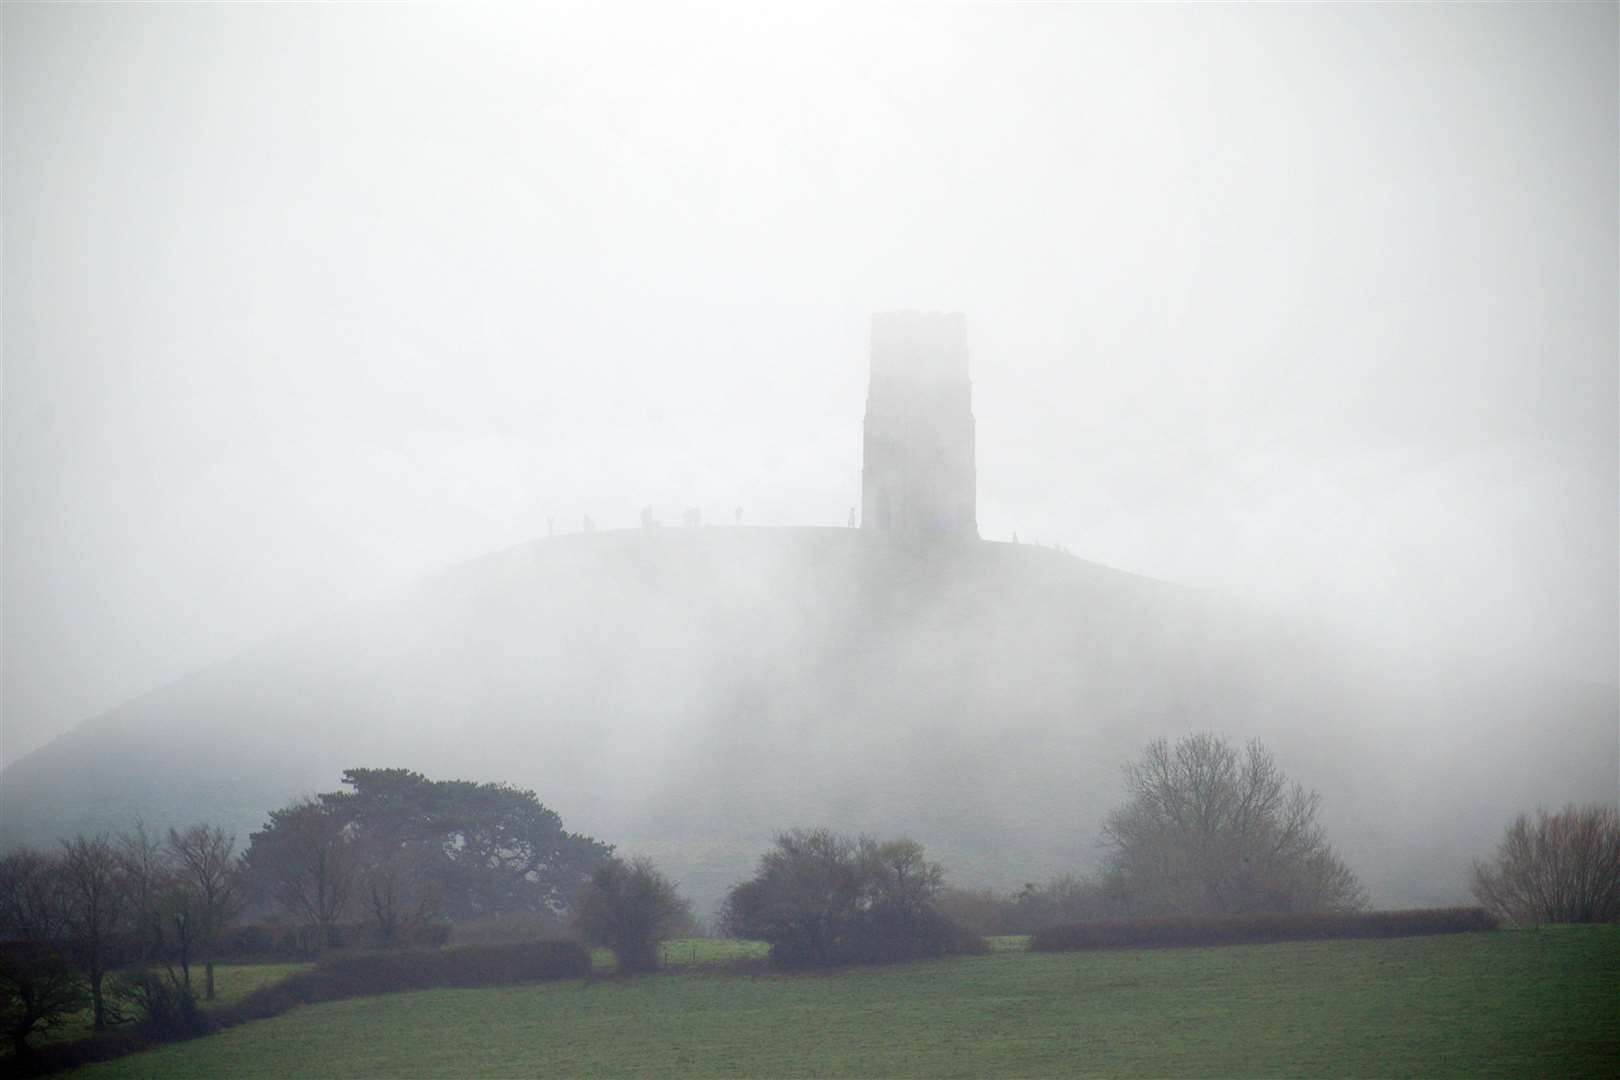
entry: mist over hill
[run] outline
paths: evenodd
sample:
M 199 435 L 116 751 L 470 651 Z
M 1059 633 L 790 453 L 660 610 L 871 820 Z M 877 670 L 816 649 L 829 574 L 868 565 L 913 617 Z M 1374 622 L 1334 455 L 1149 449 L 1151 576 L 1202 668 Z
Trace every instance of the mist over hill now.
M 847 529 L 658 528 L 537 540 L 467 563 L 178 681 L 91 719 L 0 773 L 0 843 L 43 842 L 74 832 L 214 820 L 245 836 L 292 796 L 336 788 L 347 766 L 407 767 L 437 778 L 500 780 L 531 788 L 574 829 L 658 858 L 706 910 L 749 866 L 773 830 L 802 824 L 914 836 L 932 848 L 957 884 L 1009 886 L 1093 865 L 1100 819 L 1120 798 L 1119 767 L 1150 739 L 1201 729 L 1268 742 L 1287 773 L 1322 792 L 1328 833 L 1381 905 L 1459 900 L 1470 860 L 1486 853 L 1511 815 L 1540 803 L 1614 797 L 1616 688 L 1549 684 L 1432 655 L 1389 660 L 1373 641 L 1357 643 L 1294 619 L 1087 562 L 1047 548 L 977 541 L 913 545 L 880 533 Z

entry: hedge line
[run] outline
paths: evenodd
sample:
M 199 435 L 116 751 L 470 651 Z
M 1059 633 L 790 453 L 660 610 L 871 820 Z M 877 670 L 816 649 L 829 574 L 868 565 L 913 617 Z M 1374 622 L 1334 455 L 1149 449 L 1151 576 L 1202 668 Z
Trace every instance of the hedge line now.
M 1269 913 L 1100 920 L 1046 927 L 1033 933 L 1029 947 L 1035 951 L 1065 951 L 1220 945 L 1339 938 L 1385 938 L 1491 930 L 1499 926 L 1497 919 L 1482 908 L 1440 908 L 1366 913 Z
M 412 990 L 469 987 L 584 977 L 591 973 L 590 951 L 576 942 L 549 941 L 506 945 L 465 946 L 433 951 L 337 952 L 323 957 L 311 968 L 254 991 L 237 1002 L 202 1012 L 204 1027 L 189 1034 L 194 1037 L 247 1022 L 277 1016 L 299 1005 Z M 26 1062 L 19 1063 L 24 1073 L 37 1075 L 123 1056 L 168 1041 L 131 1028 L 80 1039 L 31 1047 Z
M 448 922 L 427 922 L 401 932 L 393 943 L 381 941 L 374 924 L 339 924 L 321 931 L 306 925 L 269 922 L 235 923 L 221 930 L 214 940 L 214 959 L 271 957 L 306 958 L 321 952 L 323 948 L 379 948 L 409 946 L 421 948 L 440 948 L 449 944 L 454 928 Z

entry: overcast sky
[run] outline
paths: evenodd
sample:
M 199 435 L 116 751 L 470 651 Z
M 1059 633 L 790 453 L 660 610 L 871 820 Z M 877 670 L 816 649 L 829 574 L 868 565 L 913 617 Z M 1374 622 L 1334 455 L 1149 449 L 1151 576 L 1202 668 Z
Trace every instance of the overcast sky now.
M 1336 620 L 1402 650 L 1469 653 L 1570 678 L 1615 680 L 1620 419 L 1619 123 L 1615 5 L 825 7 L 803 3 L 770 8 L 4 5 L 4 760 L 125 698 L 433 569 L 594 517 L 599 527 L 633 526 L 643 505 L 759 524 L 841 524 L 858 501 L 868 315 L 892 307 L 965 311 L 976 397 L 981 535 L 1063 544 L 1077 556 Z

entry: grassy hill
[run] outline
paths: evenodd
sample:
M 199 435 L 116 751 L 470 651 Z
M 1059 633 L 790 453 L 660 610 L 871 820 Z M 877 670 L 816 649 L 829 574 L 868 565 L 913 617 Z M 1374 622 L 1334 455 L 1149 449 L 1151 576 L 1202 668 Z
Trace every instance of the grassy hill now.
M 1267 740 L 1287 772 L 1323 792 L 1329 832 L 1385 905 L 1458 900 L 1470 858 L 1484 853 L 1512 814 L 1541 802 L 1614 797 L 1617 751 L 1615 688 L 1566 687 L 1441 666 L 1441 652 L 1391 664 L 1365 643 L 1348 643 L 1295 621 L 1039 548 L 977 541 L 916 549 L 858 529 L 695 528 L 599 533 L 526 544 L 465 564 L 159 689 L 85 723 L 0 773 L 0 843 L 41 842 L 69 832 L 122 828 L 137 814 L 158 827 L 209 818 L 245 835 L 293 795 L 336 788 L 344 767 L 411 767 L 436 778 L 500 779 L 533 788 L 573 828 L 657 857 L 704 909 L 745 872 L 774 829 L 806 823 L 913 836 L 927 844 L 959 883 L 1009 886 L 1092 863 L 1098 821 L 1119 798 L 1119 766 L 1150 738 L 1202 729 Z
M 74 1073 L 91 1080 L 121 1077 L 608 1076 L 1257 1076 L 1609 1076 L 1620 1050 L 1620 926 L 1587 926 L 1374 941 L 1333 941 L 1226 948 L 1078 954 L 1002 953 L 824 975 L 744 976 L 698 971 L 640 978 L 405 994 L 320 1005 Z

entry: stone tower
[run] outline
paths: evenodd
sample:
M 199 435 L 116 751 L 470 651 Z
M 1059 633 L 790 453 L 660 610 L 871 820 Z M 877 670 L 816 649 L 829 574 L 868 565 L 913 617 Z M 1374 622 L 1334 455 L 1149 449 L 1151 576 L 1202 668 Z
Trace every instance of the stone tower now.
M 887 312 L 873 315 L 871 327 L 871 367 L 864 431 L 862 528 L 915 537 L 977 537 L 976 513 L 975 421 L 972 412 L 964 315 L 957 313 Z

